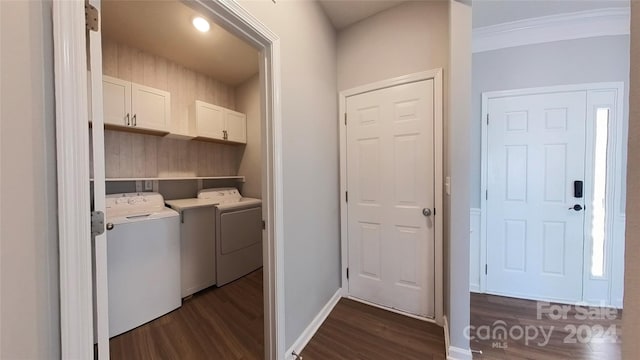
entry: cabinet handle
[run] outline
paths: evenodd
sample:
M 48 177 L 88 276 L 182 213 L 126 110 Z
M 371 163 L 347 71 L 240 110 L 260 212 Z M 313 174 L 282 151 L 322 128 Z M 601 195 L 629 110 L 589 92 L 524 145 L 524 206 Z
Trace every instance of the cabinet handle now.
M 228 134 L 226 130 L 223 130 L 223 139 L 226 140 L 228 139 Z
M 128 112 L 126 115 L 126 125 L 129 126 L 130 126 L 130 115 Z
M 137 114 L 134 114 L 133 117 L 133 126 L 137 126 Z

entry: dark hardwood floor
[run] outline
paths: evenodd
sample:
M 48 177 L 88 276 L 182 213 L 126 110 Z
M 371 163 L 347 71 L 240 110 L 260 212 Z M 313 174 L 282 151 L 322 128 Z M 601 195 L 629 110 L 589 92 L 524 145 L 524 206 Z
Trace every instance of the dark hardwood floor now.
M 263 310 L 263 287 L 262 283 L 263 271 L 260 269 L 234 282 L 219 288 L 210 288 L 196 294 L 190 299 L 184 302 L 182 307 L 160 318 L 111 339 L 110 343 L 111 359 L 168 359 L 193 360 L 212 359 L 228 360 L 241 359 L 264 359 Z
M 247 359 L 264 359 L 263 324 L 262 270 L 258 270 L 239 280 L 220 288 L 211 288 L 196 294 L 190 299 L 184 302 L 182 307 L 160 318 L 111 339 L 110 343 L 111 359 L 116 360 L 178 359 L 183 360 L 217 359 L 224 360 Z M 346 299 L 342 299 L 304 350 L 303 357 L 307 360 L 353 360 L 360 359 L 365 360 L 414 359 L 418 360 L 445 359 L 445 350 L 443 329 L 433 324 L 400 315 Z
M 117 359 L 219 359 L 223 360 L 246 359 L 264 359 L 263 329 L 262 269 L 221 288 L 206 289 L 187 300 L 180 309 L 110 340 L 111 359 Z M 578 314 L 574 306 L 567 314 L 566 319 L 553 320 L 547 313 L 538 319 L 538 302 L 483 294 L 471 294 L 471 324 L 477 330 L 470 333 L 476 338 L 471 341 L 472 350 L 482 350 L 483 354 L 474 354 L 474 359 L 580 359 L 615 360 L 621 358 L 621 311 L 609 314 L 616 319 L 606 319 L 606 314 L 589 312 L 594 318 L 585 320 L 575 319 Z M 331 360 L 446 359 L 443 329 L 433 324 L 407 317 L 343 298 L 336 306 L 302 353 L 305 360 Z M 529 339 L 508 337 L 505 341 L 478 338 L 487 336 L 479 328 L 491 329 L 491 334 L 501 324 L 508 330 L 518 327 L 524 330 L 537 328 L 537 337 Z M 541 331 L 551 335 L 547 343 Z
M 543 311 L 538 319 L 538 303 L 535 301 L 471 293 L 471 324 L 475 330 L 470 333 L 476 338 L 471 340 L 471 349 L 482 351 L 482 355 L 474 353 L 474 359 L 577 359 L 610 360 L 621 359 L 622 311 L 613 309 L 603 311 L 592 308 L 584 308 L 577 309 L 573 306 L 563 315 L 562 304 L 541 305 L 541 309 L 554 311 L 550 313 Z M 512 335 L 505 341 L 496 340 L 497 336 L 487 335 L 486 328 L 491 329 L 491 333 L 502 324 Z M 514 339 L 520 337 L 521 332 L 517 328 L 529 331 L 529 340 L 524 336 L 518 340 Z M 588 319 L 579 319 L 586 314 Z M 495 323 L 501 320 L 505 323 Z
M 301 354 L 304 360 L 387 360 L 414 359 L 419 360 L 446 359 L 443 329 L 437 325 L 411 318 L 370 306 L 349 299 L 341 299 Z

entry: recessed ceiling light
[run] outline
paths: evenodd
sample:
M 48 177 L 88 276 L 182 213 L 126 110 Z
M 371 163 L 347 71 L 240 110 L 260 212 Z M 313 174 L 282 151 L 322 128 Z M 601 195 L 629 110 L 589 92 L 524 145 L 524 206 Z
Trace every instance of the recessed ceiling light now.
M 193 26 L 199 31 L 201 32 L 205 32 L 209 31 L 210 27 L 210 25 L 208 21 L 201 17 L 195 17 L 192 21 Z

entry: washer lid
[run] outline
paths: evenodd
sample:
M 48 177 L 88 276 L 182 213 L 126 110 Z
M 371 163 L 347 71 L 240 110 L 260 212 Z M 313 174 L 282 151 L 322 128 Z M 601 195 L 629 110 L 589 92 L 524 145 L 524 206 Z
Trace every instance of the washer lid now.
M 142 192 L 138 193 L 133 193 L 111 194 L 106 196 L 106 218 L 110 218 L 149 214 L 163 211 L 165 207 L 163 197 L 161 194 L 153 192 Z
M 168 208 L 164 208 L 158 212 L 145 213 L 141 214 L 133 214 L 107 217 L 107 222 L 116 225 L 122 224 L 126 224 L 161 219 L 172 217 L 178 217 L 180 213 Z

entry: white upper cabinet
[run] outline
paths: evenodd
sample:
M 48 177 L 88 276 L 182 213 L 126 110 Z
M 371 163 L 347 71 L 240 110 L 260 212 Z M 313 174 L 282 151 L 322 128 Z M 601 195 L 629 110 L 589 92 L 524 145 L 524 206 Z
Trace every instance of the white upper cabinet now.
M 233 142 L 242 143 L 246 143 L 246 115 L 232 110 L 225 109 L 225 120 L 226 140 Z
M 119 126 L 130 126 L 131 122 L 131 82 L 129 82 L 107 76 L 103 76 L 103 101 L 104 123 L 107 124 Z
M 195 119 L 191 120 L 195 123 L 195 134 L 199 137 L 207 138 L 209 139 L 224 140 L 224 133 L 225 129 L 224 118 L 224 108 L 200 101 L 196 101 L 194 110 L 191 112 L 195 115 Z
M 235 111 L 201 101 L 195 101 L 195 105 L 191 112 L 192 133 L 196 135 L 200 139 L 239 143 L 246 144 L 246 115 Z
M 167 131 L 169 123 L 170 113 L 170 95 L 168 92 L 137 84 L 132 83 L 131 91 L 132 95 L 132 99 L 131 103 L 132 109 L 132 118 L 133 126 L 152 130 L 163 131 Z
M 105 124 L 114 126 L 161 132 L 167 132 L 170 118 L 170 94 L 165 91 L 137 84 L 103 75 L 103 90 L 104 120 Z

